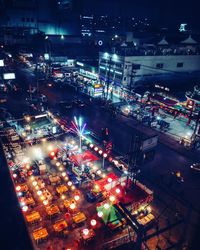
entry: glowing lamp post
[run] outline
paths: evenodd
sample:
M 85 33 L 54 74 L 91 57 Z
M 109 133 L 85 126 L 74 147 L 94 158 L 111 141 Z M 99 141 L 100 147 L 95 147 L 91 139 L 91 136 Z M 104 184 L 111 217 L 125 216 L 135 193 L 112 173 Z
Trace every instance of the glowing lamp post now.
M 79 195 L 75 195 L 74 197 L 75 201 L 76 201 L 80 200 L 80 196 Z
M 75 203 L 71 203 L 70 205 L 70 209 L 73 210 L 77 207 L 76 206 Z
M 91 226 L 94 226 L 92 227 L 96 226 L 97 222 L 95 219 L 92 219 L 90 222 Z
M 83 121 L 81 117 L 80 116 L 78 120 L 75 116 L 74 118 L 74 122 L 73 120 L 72 123 L 73 127 L 70 129 L 74 132 L 79 136 L 79 150 L 81 153 L 82 147 L 82 139 L 86 133 L 85 131 L 86 123 L 83 124 Z
M 107 155 L 105 152 L 103 155 L 103 162 L 102 167 L 104 170 L 105 161 L 105 157 L 106 159 Z

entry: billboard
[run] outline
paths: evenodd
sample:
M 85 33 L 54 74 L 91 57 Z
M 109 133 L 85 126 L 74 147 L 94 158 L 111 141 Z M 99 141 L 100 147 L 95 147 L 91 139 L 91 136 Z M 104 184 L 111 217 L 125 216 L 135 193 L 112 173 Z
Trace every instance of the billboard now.
M 4 62 L 1 58 L 0 60 L 0 67 L 3 67 L 4 66 Z
M 4 80 L 10 80 L 15 79 L 15 73 L 4 73 L 3 76 Z
M 157 146 L 158 140 L 158 136 L 156 136 L 158 135 L 154 136 L 143 141 L 142 144 L 141 149 L 143 152 L 154 148 Z

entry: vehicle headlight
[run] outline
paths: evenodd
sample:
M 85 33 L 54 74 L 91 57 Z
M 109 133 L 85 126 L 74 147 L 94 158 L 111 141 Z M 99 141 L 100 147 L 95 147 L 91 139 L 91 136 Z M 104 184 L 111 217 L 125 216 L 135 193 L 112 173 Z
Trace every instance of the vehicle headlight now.
M 192 168 L 193 168 L 193 165 L 189 166 Z

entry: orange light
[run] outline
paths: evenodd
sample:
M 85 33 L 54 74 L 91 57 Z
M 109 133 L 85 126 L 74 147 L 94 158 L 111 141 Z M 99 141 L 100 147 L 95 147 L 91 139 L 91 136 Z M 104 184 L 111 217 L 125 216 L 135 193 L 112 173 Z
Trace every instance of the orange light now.
M 74 198 L 76 201 L 80 200 L 80 196 L 79 195 L 75 195 Z
M 76 208 L 76 207 L 75 203 L 71 203 L 70 206 L 71 211 L 72 210 Z
M 19 187 L 18 185 L 16 188 L 17 191 L 20 191 L 21 189 L 20 185 Z
M 44 205 L 48 205 L 48 200 L 44 200 L 43 203 Z
M 51 156 L 55 156 L 55 152 L 52 151 L 50 154 Z
M 113 202 L 115 201 L 115 196 L 110 196 L 109 199 L 112 203 Z

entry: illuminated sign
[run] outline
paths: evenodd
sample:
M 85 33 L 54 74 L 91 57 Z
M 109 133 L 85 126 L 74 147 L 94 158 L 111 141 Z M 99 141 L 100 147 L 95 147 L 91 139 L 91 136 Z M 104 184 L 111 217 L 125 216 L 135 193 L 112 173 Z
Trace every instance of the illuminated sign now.
M 2 60 L 0 60 L 0 67 L 3 67 L 4 65 L 4 61 Z
M 15 79 L 15 73 L 4 73 L 3 76 L 4 80 L 10 80 Z
M 186 28 L 187 24 L 185 23 L 181 24 L 180 25 L 179 31 L 181 32 L 185 32 L 186 30 Z
M 47 60 L 51 59 L 50 58 L 48 53 L 45 53 L 44 55 L 44 59 Z
M 84 64 L 80 62 L 77 62 L 76 64 L 82 67 L 84 67 Z
M 101 40 L 99 40 L 98 43 L 99 46 L 102 46 L 103 45 L 103 41 Z

